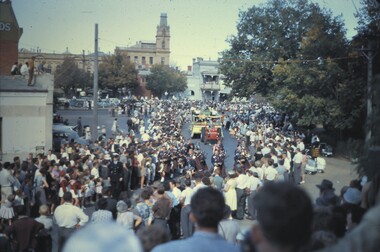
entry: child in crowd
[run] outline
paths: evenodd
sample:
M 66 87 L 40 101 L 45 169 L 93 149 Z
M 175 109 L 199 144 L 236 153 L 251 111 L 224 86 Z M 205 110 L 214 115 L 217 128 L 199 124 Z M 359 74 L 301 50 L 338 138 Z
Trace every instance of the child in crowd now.
M 2 220 L 2 224 L 4 220 L 8 220 L 8 225 L 10 226 L 12 223 L 12 219 L 13 219 L 15 215 L 14 214 L 13 205 L 15 200 L 15 196 L 16 195 L 12 194 L 8 196 L 6 201 L 1 205 L 0 212 L 0 217 Z

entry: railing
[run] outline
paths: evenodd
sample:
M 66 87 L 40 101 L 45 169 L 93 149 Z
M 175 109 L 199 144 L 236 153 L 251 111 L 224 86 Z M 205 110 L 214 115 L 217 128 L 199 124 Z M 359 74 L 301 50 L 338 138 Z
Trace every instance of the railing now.
M 220 84 L 219 84 L 215 82 L 206 82 L 201 85 L 201 89 L 206 90 L 220 90 L 221 88 L 220 89 Z

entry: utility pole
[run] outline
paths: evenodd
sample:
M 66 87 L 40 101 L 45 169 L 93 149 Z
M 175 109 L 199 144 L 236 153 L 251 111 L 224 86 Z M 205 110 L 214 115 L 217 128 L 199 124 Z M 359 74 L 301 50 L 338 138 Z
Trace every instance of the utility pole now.
M 376 54 L 374 49 L 373 48 L 373 41 L 369 40 L 368 43 L 368 48 L 365 48 L 359 49 L 366 58 L 368 62 L 367 85 L 367 112 L 366 125 L 367 131 L 366 129 L 365 146 L 368 148 L 372 145 L 371 136 L 372 138 L 373 119 L 373 107 L 372 103 L 373 89 L 373 59 L 375 58 Z
M 93 94 L 93 99 L 94 103 L 93 108 L 93 116 L 92 135 L 92 139 L 94 143 L 97 142 L 98 134 L 97 128 L 98 124 L 98 107 L 97 103 L 98 99 L 98 24 L 95 24 L 95 38 L 94 65 L 94 73 Z
M 86 74 L 85 65 L 85 50 L 82 50 L 82 60 L 83 74 Z M 84 82 L 83 91 L 85 91 L 86 86 L 86 82 Z

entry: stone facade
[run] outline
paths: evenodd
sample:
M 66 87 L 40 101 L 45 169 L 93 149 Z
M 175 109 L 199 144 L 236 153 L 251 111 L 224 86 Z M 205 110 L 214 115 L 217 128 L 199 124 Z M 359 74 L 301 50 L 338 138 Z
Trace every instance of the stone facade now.
M 89 73 L 93 73 L 94 69 L 94 54 L 73 54 L 68 51 L 68 49 L 63 53 L 53 53 L 33 52 L 23 49 L 18 52 L 18 62 L 23 64 L 29 60 L 32 56 L 36 56 L 35 64 L 37 67 L 40 63 L 44 62 L 44 66 L 45 72 L 49 73 L 54 74 L 57 69 L 61 66 L 65 58 L 68 57 L 73 58 L 79 68 Z M 105 53 L 99 53 L 98 60 L 100 64 Z
M 135 63 L 138 69 L 149 69 L 152 65 L 157 64 L 169 65 L 170 61 L 170 27 L 167 23 L 167 13 L 162 13 L 160 17 L 160 23 L 157 27 L 156 38 L 156 42 L 139 41 L 135 45 L 128 47 L 117 47 L 114 51 L 119 52 L 127 58 L 130 62 Z

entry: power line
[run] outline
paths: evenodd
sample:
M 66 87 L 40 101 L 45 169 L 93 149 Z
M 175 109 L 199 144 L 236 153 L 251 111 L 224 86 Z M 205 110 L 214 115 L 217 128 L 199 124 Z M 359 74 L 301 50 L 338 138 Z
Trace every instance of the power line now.
M 266 60 L 259 60 L 239 59 L 235 59 L 225 58 L 221 58 L 220 61 L 229 62 L 245 62 L 263 64 L 279 64 L 284 63 L 282 64 L 289 63 L 303 63 L 316 62 L 320 62 L 321 60 L 332 61 L 336 61 L 348 59 L 360 58 L 363 56 L 351 56 L 347 57 L 341 57 L 322 59 L 323 58 L 312 59 L 308 59 L 282 60 L 276 60 L 278 61 L 270 60 L 272 61 Z

